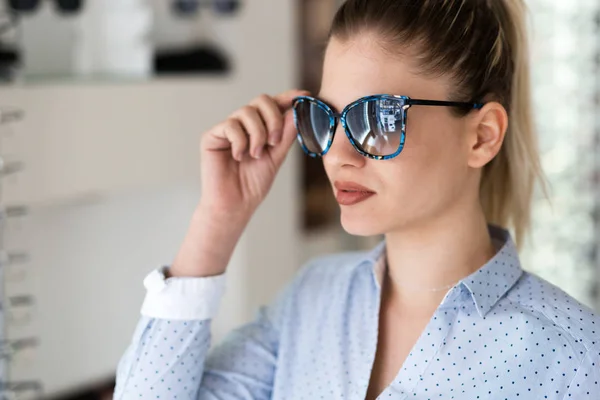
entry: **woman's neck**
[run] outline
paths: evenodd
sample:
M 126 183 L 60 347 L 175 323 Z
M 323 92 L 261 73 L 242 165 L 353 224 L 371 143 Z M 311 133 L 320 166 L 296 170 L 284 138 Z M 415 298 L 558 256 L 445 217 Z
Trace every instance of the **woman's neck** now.
M 478 269 L 494 256 L 495 251 L 482 210 L 476 213 L 452 213 L 436 219 L 436 221 L 416 228 L 409 228 L 386 234 L 386 255 L 387 259 L 386 282 L 388 296 L 398 307 L 428 310 L 436 309 L 448 291 L 444 288 L 454 284 Z

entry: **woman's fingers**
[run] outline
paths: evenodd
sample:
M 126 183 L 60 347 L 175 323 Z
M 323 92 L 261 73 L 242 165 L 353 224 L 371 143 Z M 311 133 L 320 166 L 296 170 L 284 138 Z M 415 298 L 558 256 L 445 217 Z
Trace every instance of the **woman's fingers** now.
M 295 142 L 297 134 L 294 122 L 293 112 L 290 110 L 285 114 L 284 119 L 284 125 L 282 137 L 280 143 L 272 148 L 271 153 L 276 166 L 278 167 L 282 164 L 292 145 Z
M 241 162 L 248 148 L 249 144 L 248 136 L 239 120 L 231 118 L 224 122 L 222 127 L 220 130 L 227 141 L 229 141 L 231 148 L 232 156 L 236 161 Z
M 252 101 L 250 104 L 257 108 L 266 126 L 268 134 L 267 143 L 272 146 L 278 144 L 281 139 L 283 127 L 283 115 L 274 99 L 267 95 L 261 95 Z
M 271 146 L 278 165 L 282 162 L 295 136 L 295 129 L 291 110 L 293 99 L 296 97 L 309 94 L 309 92 L 298 90 L 291 90 L 273 97 L 266 95 L 262 95 L 256 98 L 249 104 L 236 111 L 226 120 L 212 129 L 204 139 L 204 148 L 208 150 L 231 150 L 232 157 L 238 161 L 242 161 L 244 154 L 248 153 L 255 158 L 260 158 L 267 144 Z
M 278 105 L 282 114 L 286 113 L 292 106 L 293 99 L 300 96 L 306 96 L 310 94 L 310 92 L 303 90 L 299 90 L 295 89 L 288 91 L 284 92 L 278 95 L 273 98 Z
M 257 108 L 250 105 L 248 105 L 235 112 L 232 116 L 233 119 L 237 119 L 242 125 L 250 140 L 250 146 L 249 151 L 251 156 L 259 159 L 267 142 L 267 128 Z

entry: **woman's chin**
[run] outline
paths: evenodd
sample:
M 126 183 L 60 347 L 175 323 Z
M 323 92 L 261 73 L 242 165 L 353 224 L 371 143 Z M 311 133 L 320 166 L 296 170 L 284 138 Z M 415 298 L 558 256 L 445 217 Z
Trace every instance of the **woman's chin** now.
M 373 236 L 383 234 L 384 230 L 380 223 L 378 218 L 368 217 L 367 216 L 361 217 L 345 215 L 343 210 L 340 218 L 342 227 L 348 234 L 356 236 Z

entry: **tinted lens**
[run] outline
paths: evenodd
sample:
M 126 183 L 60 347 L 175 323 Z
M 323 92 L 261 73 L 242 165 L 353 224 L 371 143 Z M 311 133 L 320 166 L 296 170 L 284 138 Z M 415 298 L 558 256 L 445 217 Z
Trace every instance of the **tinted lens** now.
M 301 99 L 295 106 L 294 110 L 296 114 L 297 128 L 304 144 L 310 153 L 320 154 L 324 152 L 328 145 L 330 138 L 330 119 L 327 111 L 315 103 Z
M 346 123 L 351 135 L 359 148 L 370 155 L 379 156 L 387 156 L 396 153 L 404 144 L 404 136 L 402 133 L 404 101 L 399 99 L 377 99 L 363 102 L 356 105 L 349 110 L 346 117 Z

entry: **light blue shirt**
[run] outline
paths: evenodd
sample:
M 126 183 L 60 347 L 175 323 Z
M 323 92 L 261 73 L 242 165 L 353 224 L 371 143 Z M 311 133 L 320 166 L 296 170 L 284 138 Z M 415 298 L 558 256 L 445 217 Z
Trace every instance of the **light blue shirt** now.
M 298 400 L 335 399 L 362 400 L 366 395 L 377 345 L 381 290 L 375 267 L 384 250 L 383 243 L 371 252 L 335 255 L 318 259 L 306 266 L 272 305 L 261 309 L 253 322 L 234 331 L 219 345 L 210 352 L 210 320 L 174 320 L 144 317 L 140 321 L 130 346 L 119 364 L 115 399 L 199 399 L 203 400 L 248 399 L 289 399 Z M 600 399 L 600 318 L 561 290 L 538 277 L 522 270 L 514 244 L 505 231 L 491 227 L 492 236 L 501 243 L 499 253 L 485 265 L 449 290 L 394 379 L 378 399 Z

